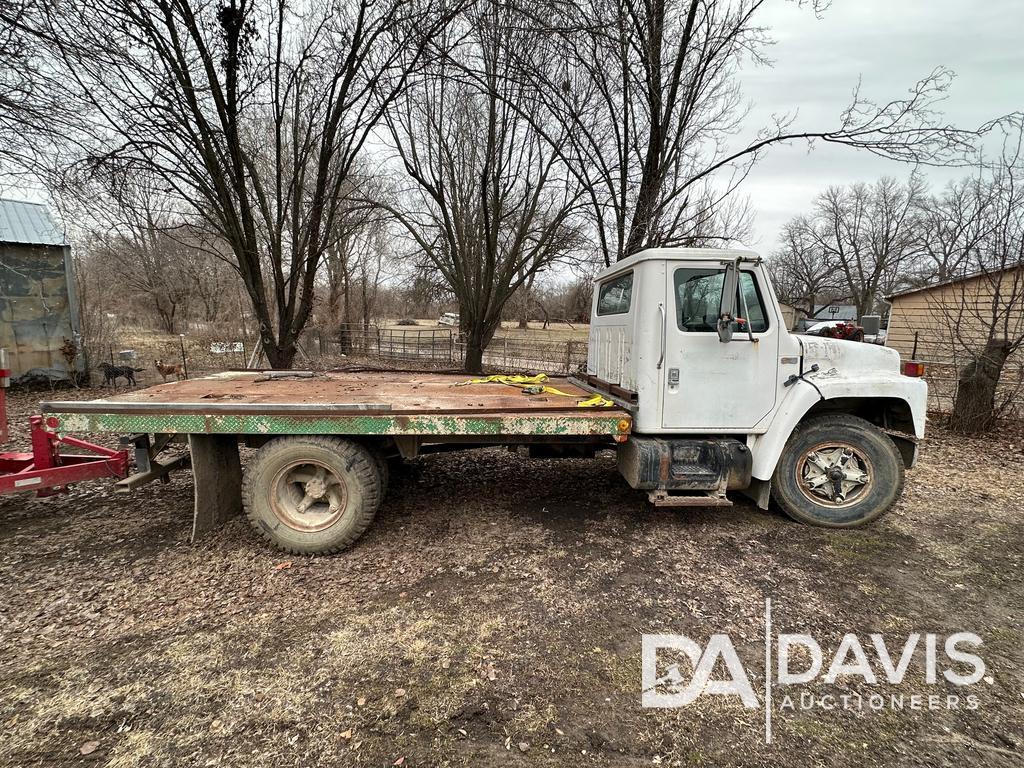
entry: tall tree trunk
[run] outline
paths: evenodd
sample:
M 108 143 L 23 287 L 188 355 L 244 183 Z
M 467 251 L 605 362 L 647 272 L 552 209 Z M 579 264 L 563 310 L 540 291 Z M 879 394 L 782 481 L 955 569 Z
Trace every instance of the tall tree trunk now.
M 364 333 L 368 332 L 371 309 L 371 303 L 370 294 L 368 288 L 368 277 L 365 270 L 361 277 L 361 317 Z
M 528 329 L 528 324 L 531 300 L 533 295 L 533 288 L 536 277 L 536 272 L 532 272 L 524 281 L 521 288 L 521 303 L 519 309 L 519 314 L 518 329 L 523 330 Z
M 466 348 L 464 367 L 466 372 L 477 374 L 484 372 L 482 360 L 484 352 L 491 341 L 500 322 L 500 318 L 498 321 L 471 321 L 467 324 L 465 332 Z
M 996 416 L 996 390 L 1003 367 L 1010 352 L 1010 346 L 1005 340 L 991 339 L 987 344 L 983 352 L 979 354 L 960 371 L 954 406 L 949 421 L 949 426 L 953 431 L 963 434 L 978 434 L 986 431 L 993 426 Z
M 464 365 L 465 372 L 477 374 L 483 373 L 482 363 L 482 359 L 484 348 L 478 337 L 469 336 L 467 342 Z
M 343 309 L 339 332 L 340 349 L 343 354 L 350 354 L 352 350 L 353 344 L 352 332 L 353 326 L 351 292 L 350 277 L 346 262 L 343 266 L 341 274 Z
M 154 303 L 164 331 L 169 334 L 175 334 L 175 315 L 176 305 L 170 301 L 170 307 L 166 308 L 160 298 L 156 297 Z
M 270 367 L 274 369 L 291 369 L 298 350 L 293 339 L 285 342 L 274 342 L 268 343 L 264 340 L 264 350 Z

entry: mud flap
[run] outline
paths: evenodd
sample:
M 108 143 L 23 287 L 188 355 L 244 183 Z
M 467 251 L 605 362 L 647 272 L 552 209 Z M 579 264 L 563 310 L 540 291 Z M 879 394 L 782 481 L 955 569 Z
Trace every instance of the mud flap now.
M 189 434 L 189 442 L 194 481 L 194 517 L 191 541 L 195 541 L 204 534 L 208 533 L 242 512 L 242 499 L 241 492 L 242 474 L 237 439 L 232 435 L 217 435 Z
M 769 507 L 771 484 L 771 480 L 762 480 L 753 478 L 749 487 L 739 491 L 745 496 L 754 502 L 759 509 L 767 511 Z

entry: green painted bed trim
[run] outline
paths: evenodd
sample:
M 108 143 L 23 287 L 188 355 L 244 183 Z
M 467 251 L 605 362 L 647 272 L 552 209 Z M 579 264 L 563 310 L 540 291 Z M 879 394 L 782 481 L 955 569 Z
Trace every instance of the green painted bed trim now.
M 581 435 L 621 435 L 620 422 L 625 416 L 618 410 L 612 413 L 526 415 L 520 414 L 478 416 L 464 415 L 378 415 L 312 416 L 207 414 L 49 413 L 46 419 L 57 418 L 57 433 L 120 433 L 223 434 L 254 435 L 288 434 L 335 435 L 422 435 L 426 436 L 469 435 L 493 436 L 510 435 L 574 436 Z

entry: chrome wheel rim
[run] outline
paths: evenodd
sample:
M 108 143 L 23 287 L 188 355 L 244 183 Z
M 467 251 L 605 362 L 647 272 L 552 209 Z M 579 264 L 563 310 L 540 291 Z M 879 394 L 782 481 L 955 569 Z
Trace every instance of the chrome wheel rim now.
M 310 532 L 320 531 L 331 526 L 343 515 L 347 505 L 347 494 L 344 480 L 325 464 L 314 461 L 303 461 L 290 464 L 276 474 L 271 489 L 271 506 L 276 516 L 283 524 L 297 531 Z
M 845 508 L 856 504 L 868 494 L 873 484 L 874 474 L 870 461 L 863 452 L 849 443 L 837 442 L 820 443 L 806 451 L 798 462 L 795 471 L 797 484 L 803 494 L 815 504 L 832 508 Z

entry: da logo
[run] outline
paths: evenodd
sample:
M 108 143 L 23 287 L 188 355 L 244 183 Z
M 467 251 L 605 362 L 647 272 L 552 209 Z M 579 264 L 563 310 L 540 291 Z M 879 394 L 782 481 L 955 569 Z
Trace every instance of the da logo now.
M 728 635 L 722 634 L 712 635 L 704 649 L 686 636 L 665 634 L 643 634 L 642 639 L 642 706 L 646 708 L 675 708 L 691 704 L 701 695 L 738 696 L 746 708 L 758 708 L 760 704 L 744 668 Z M 670 652 L 675 660 L 685 655 L 689 669 L 680 669 L 679 660 L 666 666 L 662 675 L 658 673 L 658 651 Z M 720 659 L 726 675 L 712 678 Z

